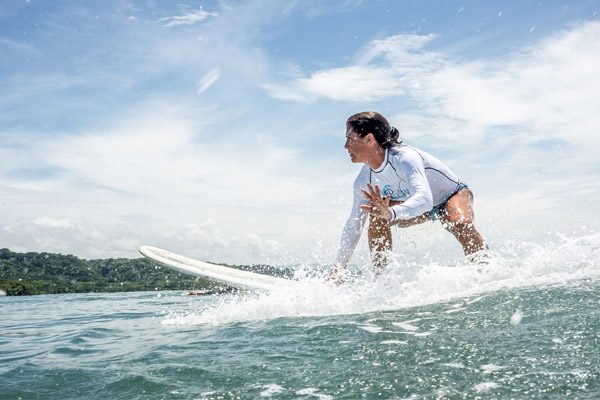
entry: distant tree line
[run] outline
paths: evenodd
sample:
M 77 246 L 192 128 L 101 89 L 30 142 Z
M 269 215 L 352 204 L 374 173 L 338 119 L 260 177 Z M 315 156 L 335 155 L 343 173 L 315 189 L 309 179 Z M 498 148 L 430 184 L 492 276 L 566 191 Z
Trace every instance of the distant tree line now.
M 215 289 L 218 285 L 205 279 L 182 274 L 143 258 L 132 259 L 116 258 L 89 260 L 84 260 L 72 255 L 30 252 L 26 253 L 18 253 L 5 249 L 0 249 L 0 289 L 8 295 L 24 295 L 93 292 L 111 292 L 134 291 L 163 290 L 194 290 Z
M 38 252 L 19 253 L 3 248 L 0 252 L 0 289 L 8 295 L 25 295 L 71 293 L 170 290 L 219 290 L 222 286 L 203 278 L 185 275 L 144 258 L 129 259 L 123 258 L 116 258 L 85 260 L 72 255 Z M 291 270 L 265 265 L 252 265 L 248 266 L 228 265 L 232 267 L 270 275 L 289 277 L 293 274 Z

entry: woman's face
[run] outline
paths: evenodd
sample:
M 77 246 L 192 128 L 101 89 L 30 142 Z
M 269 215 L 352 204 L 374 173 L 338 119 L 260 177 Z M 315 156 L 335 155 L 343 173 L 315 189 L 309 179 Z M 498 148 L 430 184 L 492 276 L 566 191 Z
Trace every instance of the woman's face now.
M 355 132 L 350 124 L 346 124 L 346 141 L 344 147 L 348 152 L 353 163 L 362 163 L 367 162 L 367 157 L 370 152 L 371 148 L 370 143 L 372 135 L 369 134 L 362 138 Z

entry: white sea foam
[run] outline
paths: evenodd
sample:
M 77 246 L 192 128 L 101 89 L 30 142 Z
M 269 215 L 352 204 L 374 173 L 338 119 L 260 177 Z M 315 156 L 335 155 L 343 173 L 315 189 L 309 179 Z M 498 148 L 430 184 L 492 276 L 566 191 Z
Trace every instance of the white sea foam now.
M 522 321 L 523 317 L 523 316 L 522 312 L 518 311 L 517 311 L 511 316 L 510 321 L 510 323 L 513 325 L 517 325 Z
M 465 368 L 464 364 L 460 363 L 444 363 L 440 365 L 449 367 L 454 368 L 460 369 Z
M 480 367 L 483 373 L 485 374 L 489 374 L 502 369 L 506 368 L 507 367 L 491 364 L 485 364 L 487 365 L 483 365 Z
M 381 344 L 395 344 L 404 345 L 408 344 L 408 342 L 399 340 L 384 340 L 386 341 L 382 341 Z
M 465 310 L 465 308 L 455 308 L 448 310 L 445 311 L 443 312 L 449 314 L 459 312 Z
M 543 285 L 563 284 L 568 281 L 600 278 L 600 233 L 577 238 L 563 238 L 558 242 L 544 245 L 520 243 L 507 246 L 498 256 L 493 258 L 485 272 L 478 272 L 476 267 L 465 262 L 460 262 L 454 265 L 441 265 L 434 263 L 405 267 L 399 264 L 390 266 L 389 270 L 374 279 L 366 274 L 359 278 L 355 277 L 353 282 L 338 286 L 323 283 L 321 278 L 304 278 L 293 287 L 266 293 L 224 296 L 216 299 L 214 303 L 186 315 L 168 316 L 163 319 L 164 324 L 223 324 L 238 321 L 265 320 L 283 317 L 341 315 L 386 310 L 394 310 L 452 300 L 474 297 L 470 302 L 480 301 L 483 294 L 509 288 Z M 451 312 L 470 304 L 464 300 L 447 310 Z M 515 323 L 518 318 L 513 315 L 511 322 Z
M 415 331 L 419 329 L 418 327 L 409 323 L 405 322 L 394 322 L 393 325 L 405 330 L 410 331 Z
M 480 392 L 485 392 L 498 387 L 500 386 L 495 382 L 491 381 L 489 382 L 484 382 L 473 386 L 473 389 L 477 392 L 482 393 Z
M 261 397 L 270 397 L 276 394 L 283 392 L 285 389 L 279 385 L 272 383 L 274 384 L 269 384 L 262 386 L 264 389 L 260 394 Z
M 375 326 L 360 326 L 360 328 L 371 333 L 378 333 L 382 332 L 383 328 Z
M 425 337 L 430 335 L 434 332 L 429 331 L 427 332 L 402 332 L 404 333 L 412 335 L 416 337 Z
M 318 392 L 318 389 L 314 388 L 304 388 L 306 389 L 302 389 L 295 392 L 297 395 L 308 396 L 312 396 L 322 400 L 329 400 L 333 398 L 334 397 L 324 394 Z

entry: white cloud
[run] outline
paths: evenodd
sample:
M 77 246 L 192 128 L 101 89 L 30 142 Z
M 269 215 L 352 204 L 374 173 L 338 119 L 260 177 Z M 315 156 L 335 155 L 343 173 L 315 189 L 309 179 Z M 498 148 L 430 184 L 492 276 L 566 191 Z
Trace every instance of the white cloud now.
M 230 126 L 211 123 L 211 112 L 203 116 L 208 128 L 192 127 L 186 118 L 177 113 L 177 108 L 160 103 L 132 113 L 133 117 L 105 131 L 40 138 L 3 150 L 4 164 L 0 174 L 15 221 L 6 228 L 8 220 L 3 218 L 5 229 L 0 232 L 0 240 L 13 248 L 70 252 L 86 257 L 117 256 L 135 256 L 136 247 L 144 242 L 185 251 L 202 258 L 228 262 L 299 262 L 290 255 L 294 248 L 302 247 L 304 255 L 325 236 L 306 240 L 321 224 L 320 217 L 329 211 L 329 200 L 336 197 L 335 188 L 330 187 L 329 178 L 339 182 L 333 169 L 324 177 L 319 164 L 303 164 L 299 150 L 275 142 L 262 132 L 248 133 L 254 140 L 222 142 L 219 137 L 229 133 Z M 11 177 L 9 172 L 21 166 L 23 151 L 35 156 L 37 165 L 62 172 L 45 178 L 44 190 L 30 190 L 27 177 Z M 51 203 L 51 216 L 38 216 Z
M 219 15 L 216 13 L 207 12 L 201 9 L 198 10 L 181 16 L 174 16 L 162 18 L 161 17 L 160 21 L 165 23 L 164 26 L 169 27 L 185 25 L 191 25 L 205 20 L 210 17 L 215 17 Z
M 600 135 L 596 134 L 600 119 L 597 109 L 600 102 L 600 82 L 597 78 L 600 62 L 597 56 L 600 52 L 600 22 L 587 22 L 551 36 L 528 48 L 503 59 L 468 61 L 455 60 L 439 52 L 428 51 L 426 47 L 436 36 L 407 34 L 375 40 L 368 44 L 351 66 L 325 69 L 279 84 L 270 83 L 263 86 L 273 97 L 290 100 L 315 101 L 322 97 L 351 102 L 370 102 L 404 96 L 417 101 L 424 111 L 434 115 L 438 121 L 442 117 L 481 127 L 503 127 L 514 124 L 520 127 L 523 140 L 532 141 L 554 137 L 585 145 L 596 145 L 600 143 Z
M 23 43 L 14 41 L 9 39 L 5 37 L 0 37 L 0 47 L 4 47 L 6 49 L 10 51 L 14 51 L 18 52 L 22 54 L 25 53 L 29 55 L 38 55 L 39 51 L 34 48 L 36 47 Z
M 600 22 L 590 22 L 552 36 L 504 61 L 486 61 L 448 66 L 434 73 L 429 80 L 428 87 L 421 94 L 424 102 L 428 96 L 435 98 L 437 104 L 443 106 L 447 115 L 464 121 L 492 126 L 511 125 L 522 125 L 528 128 L 528 139 L 548 138 L 548 135 L 586 144 L 600 144 L 600 136 L 595 133 L 600 123 L 600 117 L 596 111 L 600 101 L 600 83 L 597 78 L 600 62 L 596 54 L 600 53 Z
M 414 86 L 419 84 L 420 75 L 431 70 L 439 61 L 439 56 L 420 51 L 427 43 L 434 39 L 435 35 L 428 35 L 422 36 L 410 34 L 408 35 L 398 35 L 383 39 L 373 40 L 358 56 L 354 64 L 346 67 L 334 68 L 317 71 L 306 77 L 300 77 L 290 82 L 281 84 L 269 83 L 262 85 L 273 97 L 282 99 L 306 101 L 315 100 L 321 97 L 352 102 L 374 101 L 405 94 Z
M 32 221 L 22 221 L 4 227 L 0 232 L 0 237 L 7 246 L 16 251 L 42 251 L 62 253 L 74 253 L 90 257 L 98 256 L 102 253 L 102 247 L 106 246 L 106 238 L 99 234 L 95 227 L 59 218 L 45 216 L 36 218 Z M 76 249 L 83 250 L 80 252 L 73 251 Z
M 66 219 L 59 219 L 46 216 L 41 217 L 37 218 L 32 222 L 36 225 L 41 226 L 45 226 L 55 228 L 68 228 L 72 226 L 72 222 Z
M 367 68 L 359 66 L 349 67 L 317 72 L 309 78 L 300 80 L 298 84 L 310 93 L 330 98 L 335 100 L 358 101 L 371 101 L 400 94 L 402 90 L 402 86 L 400 81 L 394 77 L 391 70 L 384 68 Z M 390 82 L 396 83 L 391 85 Z
M 218 80 L 220 76 L 220 71 L 218 68 L 214 68 L 207 73 L 199 80 L 197 93 L 200 94 L 204 92 Z

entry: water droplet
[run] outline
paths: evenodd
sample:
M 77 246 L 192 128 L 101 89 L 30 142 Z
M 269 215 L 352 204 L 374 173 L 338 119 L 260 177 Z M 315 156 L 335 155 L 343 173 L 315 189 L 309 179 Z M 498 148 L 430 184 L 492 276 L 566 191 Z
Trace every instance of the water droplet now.
M 510 319 L 510 323 L 513 325 L 518 325 L 521 321 L 523 317 L 523 315 L 520 311 L 516 311 L 511 317 Z

